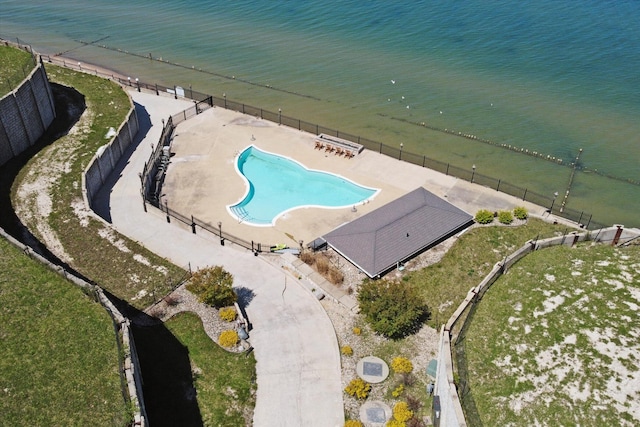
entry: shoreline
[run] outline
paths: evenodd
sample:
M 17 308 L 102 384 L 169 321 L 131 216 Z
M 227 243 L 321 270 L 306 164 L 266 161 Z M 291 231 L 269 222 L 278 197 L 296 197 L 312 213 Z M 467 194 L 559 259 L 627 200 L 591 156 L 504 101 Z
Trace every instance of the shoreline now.
M 71 56 L 67 55 L 44 54 L 40 54 L 44 62 L 48 62 L 57 65 L 62 65 L 75 70 L 85 72 L 116 81 L 124 87 L 134 87 L 136 81 L 129 77 L 124 73 L 112 68 L 97 64 L 94 62 L 87 62 L 79 61 Z M 589 218 L 589 223 L 593 218 L 593 222 L 597 227 L 610 225 L 609 222 L 605 223 L 601 217 L 597 216 L 598 214 L 590 210 L 583 216 L 584 211 L 582 212 L 573 208 L 571 201 L 566 208 L 567 213 L 564 215 L 569 215 L 570 221 L 579 222 L 578 218 Z M 552 197 L 551 195 L 547 196 L 539 195 L 539 193 L 535 199 L 536 199 L 541 206 L 550 205 Z M 635 224 L 627 225 L 630 223 L 621 218 L 616 218 L 615 222 L 620 223 L 633 228 Z M 492 183 L 495 187 L 497 181 L 498 188 L 501 184 L 501 180 L 485 176 L 484 178 L 487 178 L 491 181 L 496 181 Z M 516 188 L 520 188 L 506 182 L 504 182 L 503 188 L 507 187 Z M 535 190 L 525 189 L 525 195 L 535 194 Z M 407 158 L 411 156 L 410 152 L 406 151 Z M 560 190 L 563 190 L 559 186 L 555 186 Z M 558 191 L 564 195 L 565 191 Z M 623 204 L 618 204 L 618 206 L 623 207 Z M 549 199 L 543 203 L 543 199 Z M 558 211 L 557 214 L 561 214 L 563 212 Z M 588 223 L 585 219 L 582 223 Z M 8 41 L 13 45 L 16 43 Z M 596 203 L 591 206 L 598 206 Z M 476 176 L 481 177 L 478 173 Z M 629 194 L 633 194 L 632 190 Z M 615 203 L 612 200 L 611 203 Z M 565 207 L 563 203 L 562 207 Z

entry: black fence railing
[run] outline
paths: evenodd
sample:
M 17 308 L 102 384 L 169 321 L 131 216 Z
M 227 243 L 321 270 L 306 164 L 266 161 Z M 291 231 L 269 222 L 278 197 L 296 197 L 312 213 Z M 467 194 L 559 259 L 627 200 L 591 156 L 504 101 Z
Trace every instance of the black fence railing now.
M 153 204 L 165 214 L 167 222 L 170 223 L 172 218 L 189 227 L 193 234 L 197 234 L 198 228 L 208 232 L 213 235 L 217 236 L 220 240 L 220 244 L 224 246 L 227 241 L 250 250 L 254 253 L 268 252 L 275 248 L 275 245 L 251 240 L 251 241 L 246 240 L 223 231 L 221 222 L 214 224 L 206 222 L 192 216 L 187 216 L 180 212 L 174 210 L 169 207 L 166 201 L 163 203 Z

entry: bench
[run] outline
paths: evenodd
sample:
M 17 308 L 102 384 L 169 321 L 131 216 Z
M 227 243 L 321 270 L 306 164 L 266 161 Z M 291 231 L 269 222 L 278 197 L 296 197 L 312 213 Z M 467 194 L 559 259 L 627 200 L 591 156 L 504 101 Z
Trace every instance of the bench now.
M 323 149 L 329 152 L 334 152 L 338 155 L 345 155 L 345 157 L 351 157 L 362 152 L 364 148 L 363 145 L 344 139 L 325 134 L 321 134 L 316 137 L 316 148 L 321 150 Z

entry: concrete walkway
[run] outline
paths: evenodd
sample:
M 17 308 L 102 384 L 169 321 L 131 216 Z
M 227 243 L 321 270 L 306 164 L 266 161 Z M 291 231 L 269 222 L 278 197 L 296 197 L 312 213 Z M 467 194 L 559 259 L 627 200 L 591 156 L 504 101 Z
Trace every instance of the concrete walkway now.
M 254 426 L 340 426 L 344 424 L 339 348 L 332 324 L 318 300 L 285 269 L 272 264 L 246 250 L 228 244 L 222 247 L 217 239 L 203 232 L 195 235 L 175 222 L 168 224 L 163 214 L 151 208 L 147 214 L 142 210 L 139 174 L 151 152 L 151 146 L 158 143 L 162 126 L 161 120 L 193 105 L 193 103 L 162 96 L 132 91 L 131 95 L 137 105 L 144 139 L 139 143 L 111 191 L 109 199 L 109 212 L 114 227 L 121 233 L 139 242 L 150 250 L 180 266 L 191 265 L 192 269 L 213 265 L 221 265 L 234 275 L 234 287 L 245 288 L 249 296 L 246 313 L 253 328 L 250 332 L 250 340 L 257 362 L 257 393 Z

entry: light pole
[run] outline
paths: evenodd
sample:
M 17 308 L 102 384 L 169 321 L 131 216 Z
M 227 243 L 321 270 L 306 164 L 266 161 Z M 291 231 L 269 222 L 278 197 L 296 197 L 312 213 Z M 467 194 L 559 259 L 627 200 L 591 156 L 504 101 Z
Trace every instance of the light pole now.
M 551 205 L 549 209 L 549 214 L 553 213 L 552 212 L 553 207 L 556 199 L 559 193 L 556 191 L 554 193 Z
M 131 86 L 131 78 L 129 77 L 127 77 L 128 81 L 128 85 Z
M 224 106 L 225 110 L 227 108 L 226 93 L 223 93 L 224 102 Z
M 474 183 L 474 178 L 475 174 L 476 166 L 474 163 L 472 166 L 472 170 L 471 183 Z
M 137 91 L 139 92 L 141 91 L 140 86 L 139 79 L 137 78 L 135 78 L 136 85 L 137 87 Z
M 281 115 L 282 111 L 280 107 L 278 110 L 279 114 L 279 124 L 280 126 L 282 122 L 281 119 Z
M 222 236 L 222 230 L 221 232 L 222 222 L 220 221 L 218 221 L 219 234 L 220 238 L 220 243 L 223 247 L 224 245 L 224 240 Z
M 403 147 L 403 143 L 400 143 L 400 147 L 399 160 L 401 160 L 402 156 Z

